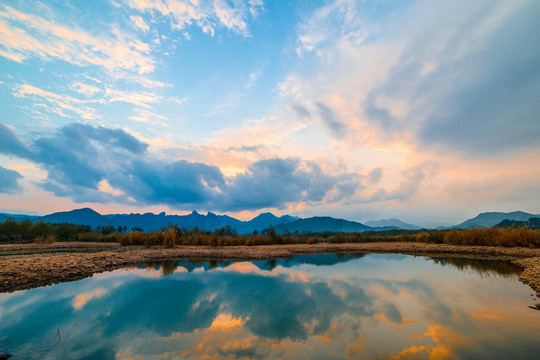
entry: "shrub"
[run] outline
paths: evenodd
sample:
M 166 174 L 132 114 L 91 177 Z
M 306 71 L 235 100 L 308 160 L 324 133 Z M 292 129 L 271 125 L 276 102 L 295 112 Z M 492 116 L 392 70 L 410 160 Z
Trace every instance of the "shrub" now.
M 317 240 L 313 237 L 311 237 L 307 239 L 306 244 L 313 244 L 317 243 Z
M 126 246 L 130 245 L 134 245 L 150 247 L 150 246 L 163 244 L 163 240 L 164 238 L 162 233 L 150 232 L 152 233 L 147 233 L 132 231 L 127 233 L 118 235 L 117 240 L 120 244 Z
M 35 238 L 35 242 L 39 244 L 53 244 L 56 240 L 56 236 L 51 234 L 52 235 L 42 235 L 38 236 Z
M 163 245 L 167 248 L 172 248 L 175 246 L 176 242 L 176 235 L 177 237 L 176 229 L 173 227 L 169 227 L 165 233 L 164 236 L 163 241 Z
M 432 231 L 428 233 L 426 238 L 426 242 L 431 243 L 442 244 L 444 241 L 445 236 L 444 232 L 440 231 Z

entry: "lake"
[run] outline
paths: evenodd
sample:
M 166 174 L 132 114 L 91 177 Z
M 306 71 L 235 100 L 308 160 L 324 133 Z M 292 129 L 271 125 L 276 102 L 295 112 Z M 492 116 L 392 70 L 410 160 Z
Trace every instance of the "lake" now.
M 506 262 L 496 261 L 367 254 L 349 255 L 325 254 L 259 262 L 181 261 L 146 265 L 99 274 L 83 280 L 0 295 L 0 353 L 13 353 L 13 359 L 200 359 L 366 359 L 375 358 L 398 359 L 536 359 L 540 351 L 540 312 L 528 307 L 538 301 L 530 288 L 518 281 L 518 269 Z

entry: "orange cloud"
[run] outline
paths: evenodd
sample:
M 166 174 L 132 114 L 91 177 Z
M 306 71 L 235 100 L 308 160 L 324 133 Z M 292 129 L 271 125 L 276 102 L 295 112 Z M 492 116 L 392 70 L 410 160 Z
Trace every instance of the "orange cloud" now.
M 75 297 L 73 304 L 74 309 L 79 309 L 83 307 L 87 302 L 96 297 L 98 297 L 103 296 L 107 291 L 104 289 L 100 288 L 91 292 L 79 294 Z
M 366 339 L 364 335 L 362 335 L 354 340 L 347 346 L 346 357 L 348 359 L 352 359 L 360 357 L 364 358 L 363 357 L 363 355 L 365 351 L 365 345 Z
M 422 340 L 426 338 L 431 338 L 431 340 L 437 344 L 433 345 L 414 345 L 402 350 L 396 354 L 389 357 L 393 359 L 406 359 L 417 358 L 417 354 L 424 352 L 428 352 L 429 358 L 435 360 L 452 358 L 453 354 L 453 347 L 458 344 L 462 344 L 467 341 L 462 335 L 448 327 L 438 324 L 433 324 L 428 326 L 427 330 L 420 335 L 413 335 L 408 338 Z
M 249 316 L 244 319 L 240 318 L 233 318 L 232 314 L 224 313 L 220 313 L 214 320 L 209 328 L 210 329 L 228 329 L 236 327 L 243 327 L 244 323 L 249 320 Z
M 289 276 L 291 281 L 300 281 L 305 283 L 309 283 L 310 281 L 310 276 L 307 274 L 303 272 L 298 271 L 294 271 L 289 274 Z
M 398 360 L 405 359 L 412 359 L 417 358 L 416 354 L 417 355 L 428 350 L 428 347 L 423 345 L 419 346 L 414 345 L 412 346 L 402 350 L 395 355 L 389 357 L 392 359 Z

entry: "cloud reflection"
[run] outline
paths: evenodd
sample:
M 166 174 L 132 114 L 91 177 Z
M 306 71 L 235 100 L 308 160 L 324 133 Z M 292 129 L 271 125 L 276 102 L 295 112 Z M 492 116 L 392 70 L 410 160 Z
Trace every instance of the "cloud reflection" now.
M 523 325 L 522 320 L 532 315 L 519 296 L 526 293 L 525 287 L 513 278 L 487 278 L 455 267 L 445 267 L 428 259 L 394 255 L 370 255 L 357 258 L 323 255 L 279 260 L 268 269 L 265 262 L 213 263 L 181 261 L 164 265 L 165 277 L 155 263 L 145 269 L 120 270 L 76 282 L 31 290 L 0 297 L 0 306 L 2 339 L 0 350 L 27 358 L 116 358 L 229 358 L 233 359 L 262 358 L 311 358 L 315 359 L 384 357 L 397 359 L 425 357 L 434 359 L 478 357 L 494 353 L 488 346 L 495 338 L 508 337 L 505 344 L 512 345 L 517 356 L 527 356 L 539 346 L 530 336 L 530 331 L 540 331 L 540 325 Z M 47 353 L 58 327 L 66 337 L 52 352 Z M 479 291 L 467 291 L 472 287 Z

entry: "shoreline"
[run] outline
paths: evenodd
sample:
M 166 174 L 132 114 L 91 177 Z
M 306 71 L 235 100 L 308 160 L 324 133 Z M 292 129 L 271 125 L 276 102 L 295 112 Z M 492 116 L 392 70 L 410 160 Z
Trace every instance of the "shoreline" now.
M 351 243 L 335 244 L 324 243 L 308 245 L 304 244 L 211 247 L 207 246 L 177 246 L 171 249 L 159 248 L 147 248 L 135 246 L 124 247 L 113 243 L 70 243 L 40 244 L 0 244 L 0 293 L 10 292 L 83 279 L 98 273 L 155 261 L 183 259 L 251 261 L 249 260 L 264 260 L 291 257 L 295 255 L 305 255 L 329 253 L 389 253 L 433 257 L 439 256 L 499 260 L 508 260 L 523 269 L 519 278 L 523 283 L 527 284 L 536 292 L 536 296 L 540 298 L 540 248 L 469 246 L 418 243 L 412 242 Z

